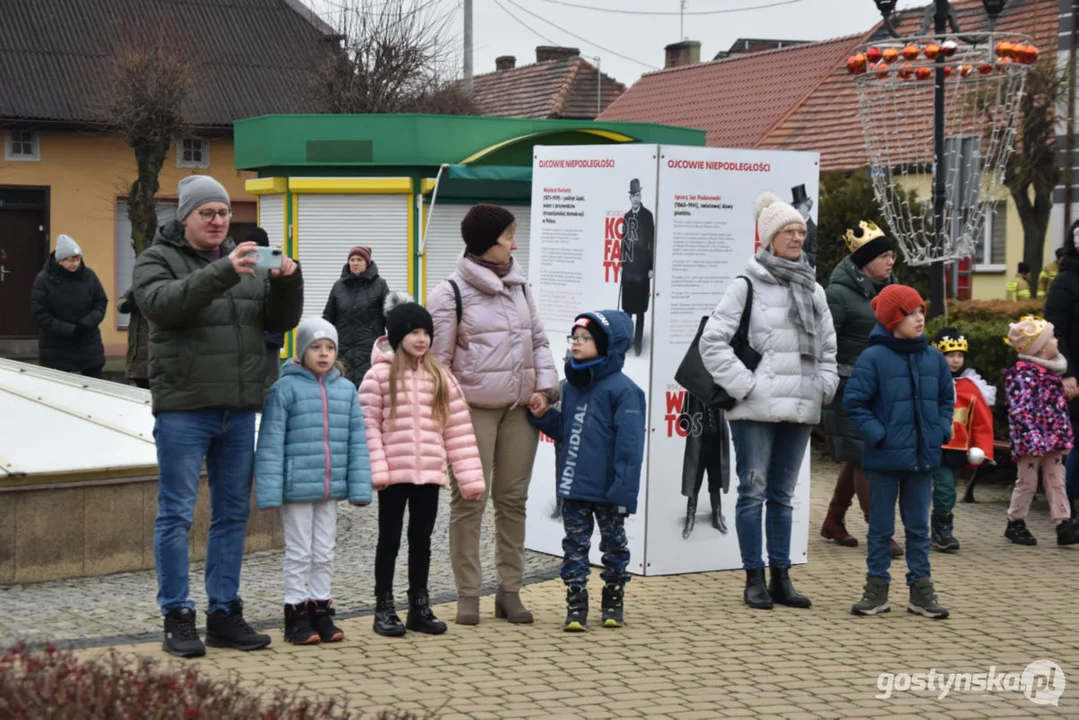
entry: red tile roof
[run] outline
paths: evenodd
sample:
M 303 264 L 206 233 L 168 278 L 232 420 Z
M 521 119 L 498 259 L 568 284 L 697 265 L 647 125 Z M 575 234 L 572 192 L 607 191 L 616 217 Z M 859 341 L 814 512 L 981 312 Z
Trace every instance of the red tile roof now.
M 774 50 L 736 55 L 723 59 L 669 69 L 645 75 L 608 108 L 598 119 L 609 121 L 638 121 L 683 126 L 706 130 L 708 146 L 753 148 L 836 67 L 842 65 L 864 36 L 857 35 Z
M 594 119 L 597 113 L 597 68 L 582 57 L 572 57 L 561 60 L 542 62 L 476 76 L 473 80 L 473 97 L 481 115 L 524 118 Z M 625 85 L 600 72 L 599 91 L 600 105 L 605 108 L 625 92 Z
M 839 66 L 781 122 L 758 143 L 757 147 L 770 149 L 816 151 L 821 153 L 821 171 L 862 167 L 868 162 L 861 122 L 857 90 L 853 79 L 848 73 L 844 63 Z M 998 21 L 996 29 L 1002 32 L 1021 32 L 1031 36 L 1044 57 L 1055 52 L 1058 27 L 1057 3 L 1052 0 L 1012 0 Z M 981 0 L 953 0 L 961 29 L 966 33 L 986 30 L 989 24 Z M 909 36 L 917 33 L 924 14 L 924 7 L 900 12 L 896 23 L 899 34 Z M 884 37 L 878 24 L 874 38 Z M 922 89 L 931 88 L 927 83 Z

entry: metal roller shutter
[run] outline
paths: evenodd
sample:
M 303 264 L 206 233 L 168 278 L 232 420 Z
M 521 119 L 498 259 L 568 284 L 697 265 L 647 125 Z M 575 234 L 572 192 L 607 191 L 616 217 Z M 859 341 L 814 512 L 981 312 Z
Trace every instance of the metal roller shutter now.
M 424 298 L 440 282 L 454 272 L 457 261 L 464 249 L 460 231 L 460 224 L 471 205 L 437 203 L 429 209 L 430 221 L 427 231 L 425 253 L 425 269 L 426 286 L 423 290 Z M 506 209 L 513 213 L 517 220 L 517 230 L 515 238 L 519 248 L 514 254 L 526 277 L 528 277 L 530 229 L 530 206 L 507 206 Z
M 303 267 L 304 283 L 304 317 L 321 316 L 334 282 L 340 277 L 351 247 L 364 244 L 372 249 L 372 258 L 391 290 L 408 291 L 408 229 L 409 195 L 363 195 L 345 194 L 335 195 L 301 194 L 298 201 L 298 215 L 296 225 L 298 256 Z
M 259 224 L 267 233 L 271 245 L 284 247 L 286 243 L 285 213 L 285 196 L 280 194 L 274 195 L 262 195 L 259 201 Z

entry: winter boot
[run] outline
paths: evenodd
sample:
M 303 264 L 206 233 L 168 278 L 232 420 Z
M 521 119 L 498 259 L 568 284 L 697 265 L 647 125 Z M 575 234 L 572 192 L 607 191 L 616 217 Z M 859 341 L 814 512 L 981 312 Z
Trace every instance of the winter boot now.
M 768 588 L 765 582 L 765 570 L 762 568 L 746 570 L 746 585 L 744 593 L 744 601 L 749 607 L 757 609 L 773 609 L 773 599 L 769 593 Z
M 910 593 L 908 605 L 908 612 L 922 615 L 934 619 L 946 619 L 950 612 L 939 604 L 931 578 L 920 578 L 910 585 Z
M 201 657 L 205 655 L 205 647 L 198 634 L 195 622 L 196 616 L 193 610 L 185 607 L 171 609 L 164 617 L 164 632 L 163 649 L 175 656 L 185 658 Z
M 399 637 L 406 634 L 406 628 L 401 622 L 395 611 L 394 598 L 392 592 L 376 595 L 376 609 L 373 622 L 373 628 L 376 633 L 385 637 Z
M 891 542 L 891 554 L 893 558 L 903 557 L 904 553 L 904 549 L 892 538 L 890 542 Z
M 284 639 L 291 644 L 297 645 L 318 644 L 320 640 L 320 634 L 312 627 L 310 611 L 311 606 L 307 601 L 293 605 L 289 604 L 284 604 Z
M 477 625 L 480 623 L 479 600 L 479 596 L 458 596 L 457 611 L 455 622 L 460 625 Z
M 820 534 L 824 539 L 832 540 L 838 545 L 846 547 L 858 547 L 858 540 L 849 534 L 845 526 L 844 518 L 832 512 L 828 512 L 820 530 Z
M 722 534 L 726 535 L 728 531 L 726 523 L 722 513 L 722 501 L 720 491 L 710 493 L 711 507 L 711 516 L 712 526 Z
M 1036 538 L 1030 533 L 1025 524 L 1025 520 L 1009 520 L 1004 536 L 1016 544 L 1029 546 L 1033 546 L 1037 544 Z
M 693 531 L 695 524 L 695 517 L 697 509 L 697 499 L 694 497 L 690 497 L 687 501 L 687 506 L 686 513 L 682 535 L 683 539 L 688 539 Z
M 244 651 L 258 650 L 267 646 L 271 643 L 271 636 L 264 634 L 256 633 L 243 617 L 243 604 L 241 600 L 236 600 L 229 604 L 228 610 L 217 610 L 207 614 L 206 644 L 211 647 L 220 648 L 231 648 Z
M 602 594 L 602 611 L 603 627 L 608 628 L 618 628 L 623 627 L 624 623 L 623 612 L 624 590 L 624 586 L 612 584 L 606 584 L 603 589 Z
M 865 586 L 862 599 L 851 607 L 852 614 L 860 616 L 870 616 L 891 611 L 888 599 L 889 583 L 878 577 L 868 577 Z
M 332 605 L 332 600 L 315 601 L 308 602 L 308 609 L 312 626 L 317 632 L 322 642 L 338 642 L 344 639 L 344 632 L 335 625 L 333 619 L 336 614 L 336 610 Z
M 959 542 L 952 533 L 953 521 L 953 516 L 950 512 L 946 514 L 931 516 L 931 538 L 932 546 L 936 549 L 943 552 L 954 552 L 959 550 L 960 546 Z
M 773 603 L 798 608 L 811 608 L 811 600 L 795 591 L 789 577 L 789 568 L 781 567 L 771 567 L 770 572 L 770 582 L 768 591 Z
M 409 601 L 409 610 L 406 620 L 406 629 L 414 631 L 434 635 L 445 633 L 447 629 L 446 624 L 435 616 L 429 605 L 428 590 L 410 591 L 408 593 Z
M 531 624 L 534 620 L 533 614 L 522 603 L 519 592 L 504 591 L 499 589 L 495 597 L 495 619 L 507 619 L 510 623 L 521 624 Z
M 1079 544 L 1079 521 L 1072 519 L 1062 521 L 1056 526 L 1057 535 L 1057 544 L 1060 546 Z
M 567 590 L 567 613 L 564 630 L 571 632 L 581 632 L 587 630 L 588 600 L 587 588 L 579 586 L 569 586 Z

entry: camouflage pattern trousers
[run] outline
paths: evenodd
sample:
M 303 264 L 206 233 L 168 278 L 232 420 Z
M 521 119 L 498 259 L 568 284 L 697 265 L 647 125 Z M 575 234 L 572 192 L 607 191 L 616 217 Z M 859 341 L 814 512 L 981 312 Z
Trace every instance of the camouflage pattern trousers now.
M 600 575 L 604 583 L 624 586 L 629 579 L 627 568 L 630 556 L 625 529 L 625 516 L 619 513 L 616 507 L 608 504 L 568 499 L 563 499 L 562 504 L 562 515 L 565 533 L 562 545 L 564 554 L 561 576 L 567 586 L 586 586 L 590 572 L 589 554 L 595 520 L 599 525 L 601 538 L 599 547 L 602 553 L 602 563 L 604 567 Z

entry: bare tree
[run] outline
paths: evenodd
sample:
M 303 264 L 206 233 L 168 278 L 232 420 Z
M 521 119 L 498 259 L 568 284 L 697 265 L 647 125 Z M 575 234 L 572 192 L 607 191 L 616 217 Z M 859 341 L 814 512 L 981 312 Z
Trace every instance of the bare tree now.
M 341 46 L 314 72 L 309 89 L 309 100 L 314 110 L 329 113 L 394 113 L 421 112 L 456 115 L 475 114 L 475 106 L 458 81 L 449 79 L 455 77 L 449 14 L 437 14 L 430 0 L 401 0 L 397 2 L 382 0 L 341 0 L 331 21 L 341 34 Z
M 134 151 L 137 174 L 129 189 L 128 215 L 131 222 L 132 242 L 136 257 L 149 244 L 157 227 L 156 196 L 159 189 L 159 175 L 168 157 L 171 144 L 185 129 L 185 106 L 193 88 L 191 64 L 186 60 L 182 42 L 173 31 L 161 28 L 147 32 L 131 29 L 125 33 L 126 40 L 113 52 L 104 101 L 104 122 L 111 129 L 120 133 Z
M 1056 109 L 1067 87 L 1067 76 L 1056 67 L 1054 58 L 1040 62 L 1029 71 L 1021 104 L 1021 117 L 1017 135 L 1017 146 L 1005 169 L 1004 181 L 1016 205 L 1022 225 L 1024 237 L 1023 259 L 1030 268 L 1031 277 L 1037 279 L 1044 262 L 1044 243 L 1053 204 L 1053 193 L 1061 172 L 1055 158 Z

